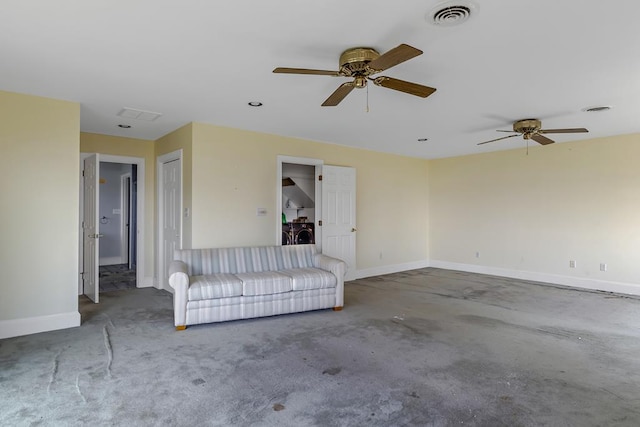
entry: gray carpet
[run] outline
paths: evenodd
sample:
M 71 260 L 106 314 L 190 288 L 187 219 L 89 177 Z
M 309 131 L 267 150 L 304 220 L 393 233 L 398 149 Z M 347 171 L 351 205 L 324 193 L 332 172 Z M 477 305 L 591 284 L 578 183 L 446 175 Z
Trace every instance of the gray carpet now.
M 155 289 L 138 289 L 105 293 L 97 306 L 81 298 L 82 327 L 0 341 L 0 426 L 112 426 L 231 426 L 454 426 L 635 426 L 640 425 L 640 300 L 603 293 L 583 292 L 494 277 L 432 269 L 424 269 L 347 282 L 343 312 L 327 310 L 269 318 L 196 326 L 177 333 L 172 324 L 172 295 Z
M 126 289 L 132 289 L 136 288 L 136 269 L 129 269 L 127 264 L 119 264 L 115 265 L 99 266 L 99 291 L 100 293 Z

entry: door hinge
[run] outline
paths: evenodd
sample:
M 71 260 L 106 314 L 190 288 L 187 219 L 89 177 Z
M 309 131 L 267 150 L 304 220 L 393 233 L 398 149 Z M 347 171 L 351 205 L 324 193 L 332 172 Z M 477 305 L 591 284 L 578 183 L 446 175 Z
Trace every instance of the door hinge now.
M 320 226 L 324 225 L 322 223 L 322 220 L 319 220 L 318 225 Z
M 83 178 L 85 176 L 85 172 L 83 169 L 82 174 Z
M 318 179 L 320 180 L 318 181 L 322 181 L 323 179 L 323 175 L 319 175 Z

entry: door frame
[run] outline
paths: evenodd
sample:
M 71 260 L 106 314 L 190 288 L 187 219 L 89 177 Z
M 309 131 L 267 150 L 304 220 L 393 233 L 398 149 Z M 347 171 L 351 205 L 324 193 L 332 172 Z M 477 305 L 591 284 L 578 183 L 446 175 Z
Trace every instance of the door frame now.
M 157 202 L 156 210 L 158 214 L 157 232 L 158 240 L 156 244 L 156 269 L 157 285 L 158 289 L 163 289 L 173 293 L 173 290 L 169 285 L 166 290 L 161 282 L 162 277 L 161 273 L 164 266 L 164 248 L 163 244 L 164 234 L 164 214 L 162 209 L 164 200 L 164 185 L 162 177 L 164 170 L 164 164 L 170 162 L 178 160 L 180 163 L 180 194 L 179 225 L 180 230 L 179 247 L 182 248 L 183 242 L 183 220 L 184 216 L 183 212 L 184 206 L 184 180 L 183 157 L 183 149 L 177 150 L 157 157 L 156 162 Z
M 275 239 L 276 245 L 282 245 L 282 167 L 283 163 L 287 163 L 305 165 L 310 165 L 315 167 L 315 209 L 314 230 L 316 246 L 320 253 L 322 250 L 322 230 L 318 223 L 321 218 L 322 194 L 321 182 L 317 179 L 321 172 L 324 161 L 320 159 L 288 156 L 284 155 L 277 155 L 277 162 L 276 199 L 276 228 Z
M 127 173 L 120 175 L 120 208 L 121 212 L 120 219 L 121 251 L 121 263 L 130 265 L 130 258 L 131 234 L 129 229 L 130 225 L 131 206 L 131 187 L 132 173 Z
M 135 164 L 137 167 L 137 178 L 138 188 L 136 201 L 137 205 L 137 210 L 136 257 L 138 261 L 136 268 L 136 287 L 143 287 L 152 286 L 146 284 L 144 280 L 145 276 L 144 264 L 145 256 L 145 245 L 144 232 L 145 224 L 144 220 L 145 210 L 144 198 L 145 192 L 145 159 L 140 157 L 135 157 L 112 155 L 100 153 L 86 153 L 80 152 L 80 171 L 79 188 L 80 192 L 79 209 L 80 213 L 78 226 L 80 231 L 79 250 L 79 264 L 78 295 L 82 295 L 83 287 L 82 273 L 83 269 L 83 255 L 82 224 L 84 213 L 83 181 L 82 176 L 84 169 L 84 159 L 93 154 L 100 154 L 100 162 L 107 162 L 127 164 Z

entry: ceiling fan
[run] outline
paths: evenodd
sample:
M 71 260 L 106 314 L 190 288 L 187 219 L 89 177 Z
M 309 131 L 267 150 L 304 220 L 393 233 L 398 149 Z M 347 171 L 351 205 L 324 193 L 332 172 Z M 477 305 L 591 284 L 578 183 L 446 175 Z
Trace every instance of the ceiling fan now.
M 374 75 L 422 54 L 422 51 L 406 44 L 402 44 L 381 55 L 373 48 L 363 47 L 351 48 L 342 53 L 339 60 L 339 71 L 279 67 L 274 69 L 272 73 L 322 75 L 340 77 L 353 77 L 352 81 L 344 83 L 325 100 L 322 106 L 336 106 L 355 88 L 363 88 L 367 86 L 368 80 L 379 86 L 399 91 L 424 98 L 432 94 L 437 89 L 385 76 L 371 77 Z
M 498 130 L 498 132 L 516 132 L 512 135 L 503 137 L 479 143 L 476 145 L 481 145 L 500 140 L 518 136 L 522 136 L 526 140 L 533 140 L 542 145 L 547 145 L 556 142 L 542 134 L 559 133 L 585 133 L 589 131 L 584 128 L 545 129 L 541 129 L 541 121 L 537 119 L 523 119 L 513 123 L 513 131 L 507 130 Z

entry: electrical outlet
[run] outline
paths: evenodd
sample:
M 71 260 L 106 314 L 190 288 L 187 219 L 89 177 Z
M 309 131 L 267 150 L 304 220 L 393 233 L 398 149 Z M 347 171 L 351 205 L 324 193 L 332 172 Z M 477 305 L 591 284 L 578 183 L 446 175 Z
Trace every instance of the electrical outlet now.
M 605 263 L 601 263 L 600 266 L 600 271 L 605 272 L 607 271 L 607 264 Z
M 267 209 L 265 208 L 257 208 L 256 213 L 257 216 L 266 216 L 267 214 Z
M 475 257 L 478 258 L 480 257 L 480 252 L 478 251 L 475 252 Z
M 383 258 L 383 252 L 384 251 L 380 250 L 379 255 L 379 259 L 382 260 Z
M 576 268 L 576 261 L 574 260 L 570 260 L 569 263 L 569 267 L 572 268 Z

